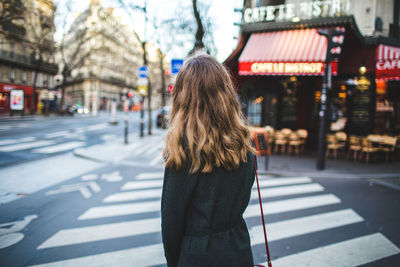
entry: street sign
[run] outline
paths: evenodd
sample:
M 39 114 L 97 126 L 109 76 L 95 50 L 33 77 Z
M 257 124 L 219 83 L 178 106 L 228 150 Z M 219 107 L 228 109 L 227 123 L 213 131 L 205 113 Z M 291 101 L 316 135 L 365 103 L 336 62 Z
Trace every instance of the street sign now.
M 147 87 L 148 83 L 148 79 L 146 78 L 138 78 L 137 83 L 139 86 L 142 85 L 146 85 Z
M 183 64 L 183 60 L 181 59 L 172 59 L 171 62 L 171 74 L 178 74 L 178 73 L 181 68 Z
M 137 73 L 138 77 L 143 78 L 147 78 L 148 76 L 148 72 L 149 72 L 147 67 L 148 66 L 144 65 L 140 67 L 139 68 L 137 71 Z

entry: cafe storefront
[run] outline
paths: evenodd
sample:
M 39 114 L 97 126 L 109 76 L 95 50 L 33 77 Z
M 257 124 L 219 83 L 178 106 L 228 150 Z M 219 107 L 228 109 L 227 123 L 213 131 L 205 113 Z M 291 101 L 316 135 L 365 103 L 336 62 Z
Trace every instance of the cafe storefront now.
M 329 97 L 329 132 L 343 131 L 348 134 L 363 135 L 378 132 L 398 134 L 400 125 L 399 110 L 398 98 L 400 76 L 398 71 L 386 78 L 379 68 L 388 67 L 390 63 L 381 63 L 382 60 L 391 62 L 390 68 L 399 68 L 400 64 L 394 63 L 400 61 L 400 49 L 390 57 L 378 60 L 382 46 L 387 46 L 384 38 L 365 38 L 360 34 L 353 17 L 336 12 L 332 17 L 326 16 L 297 22 L 289 21 L 266 21 L 266 15 L 262 22 L 243 24 L 237 47 L 224 63 L 231 70 L 243 108 L 251 124 L 257 126 L 270 126 L 276 129 L 289 128 L 293 130 L 305 129 L 309 132 L 308 144 L 314 146 L 317 139 L 321 95 L 327 46 L 327 39 L 317 33 L 319 29 L 335 28 L 343 30 L 342 47 L 337 51 L 338 59 L 332 63 L 332 86 Z M 390 75 L 387 70 L 384 75 Z

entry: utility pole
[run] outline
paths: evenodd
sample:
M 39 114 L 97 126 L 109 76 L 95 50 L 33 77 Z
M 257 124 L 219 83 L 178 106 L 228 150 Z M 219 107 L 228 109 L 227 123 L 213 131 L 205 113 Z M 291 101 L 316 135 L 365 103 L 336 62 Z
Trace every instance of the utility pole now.
M 319 171 L 325 169 L 326 134 L 327 127 L 330 120 L 329 116 L 329 107 L 330 101 L 331 85 L 332 69 L 331 62 L 335 60 L 339 57 L 341 46 L 343 42 L 344 36 L 344 30 L 336 28 L 328 28 L 330 29 L 319 30 L 317 33 L 327 38 L 327 47 L 323 81 L 321 92 L 321 108 L 319 112 L 319 126 L 318 143 L 317 162 L 316 166 Z

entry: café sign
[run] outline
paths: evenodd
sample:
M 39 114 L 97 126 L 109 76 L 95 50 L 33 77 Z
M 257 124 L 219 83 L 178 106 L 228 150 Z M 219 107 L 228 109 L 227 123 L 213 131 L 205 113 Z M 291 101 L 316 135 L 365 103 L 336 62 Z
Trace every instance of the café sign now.
M 239 74 L 242 75 L 322 75 L 324 71 L 325 64 L 321 62 L 239 62 Z M 336 72 L 336 68 L 334 68 L 334 72 Z
M 324 17 L 333 17 L 347 15 L 350 7 L 350 0 L 326 0 L 324 1 L 317 1 L 285 4 L 272 6 L 273 5 L 245 9 L 243 19 L 245 24 L 261 22 L 282 21 L 291 21 L 295 19 L 299 20 L 304 19 L 308 19 Z
M 376 78 L 379 79 L 389 79 L 387 80 L 396 79 L 400 79 L 400 59 L 395 59 L 393 60 L 385 60 L 377 61 L 376 64 Z

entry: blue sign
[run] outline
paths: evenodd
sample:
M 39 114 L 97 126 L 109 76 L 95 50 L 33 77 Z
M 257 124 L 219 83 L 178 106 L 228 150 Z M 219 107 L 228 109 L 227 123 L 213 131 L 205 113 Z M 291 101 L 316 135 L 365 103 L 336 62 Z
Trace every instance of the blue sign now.
M 148 66 L 144 65 L 140 67 L 139 68 L 137 71 L 137 73 L 138 77 L 143 78 L 147 78 L 148 76 L 148 72 L 149 72 L 147 67 Z
M 171 74 L 178 74 L 178 73 L 181 68 L 183 64 L 183 60 L 181 59 L 172 59 L 171 62 Z

